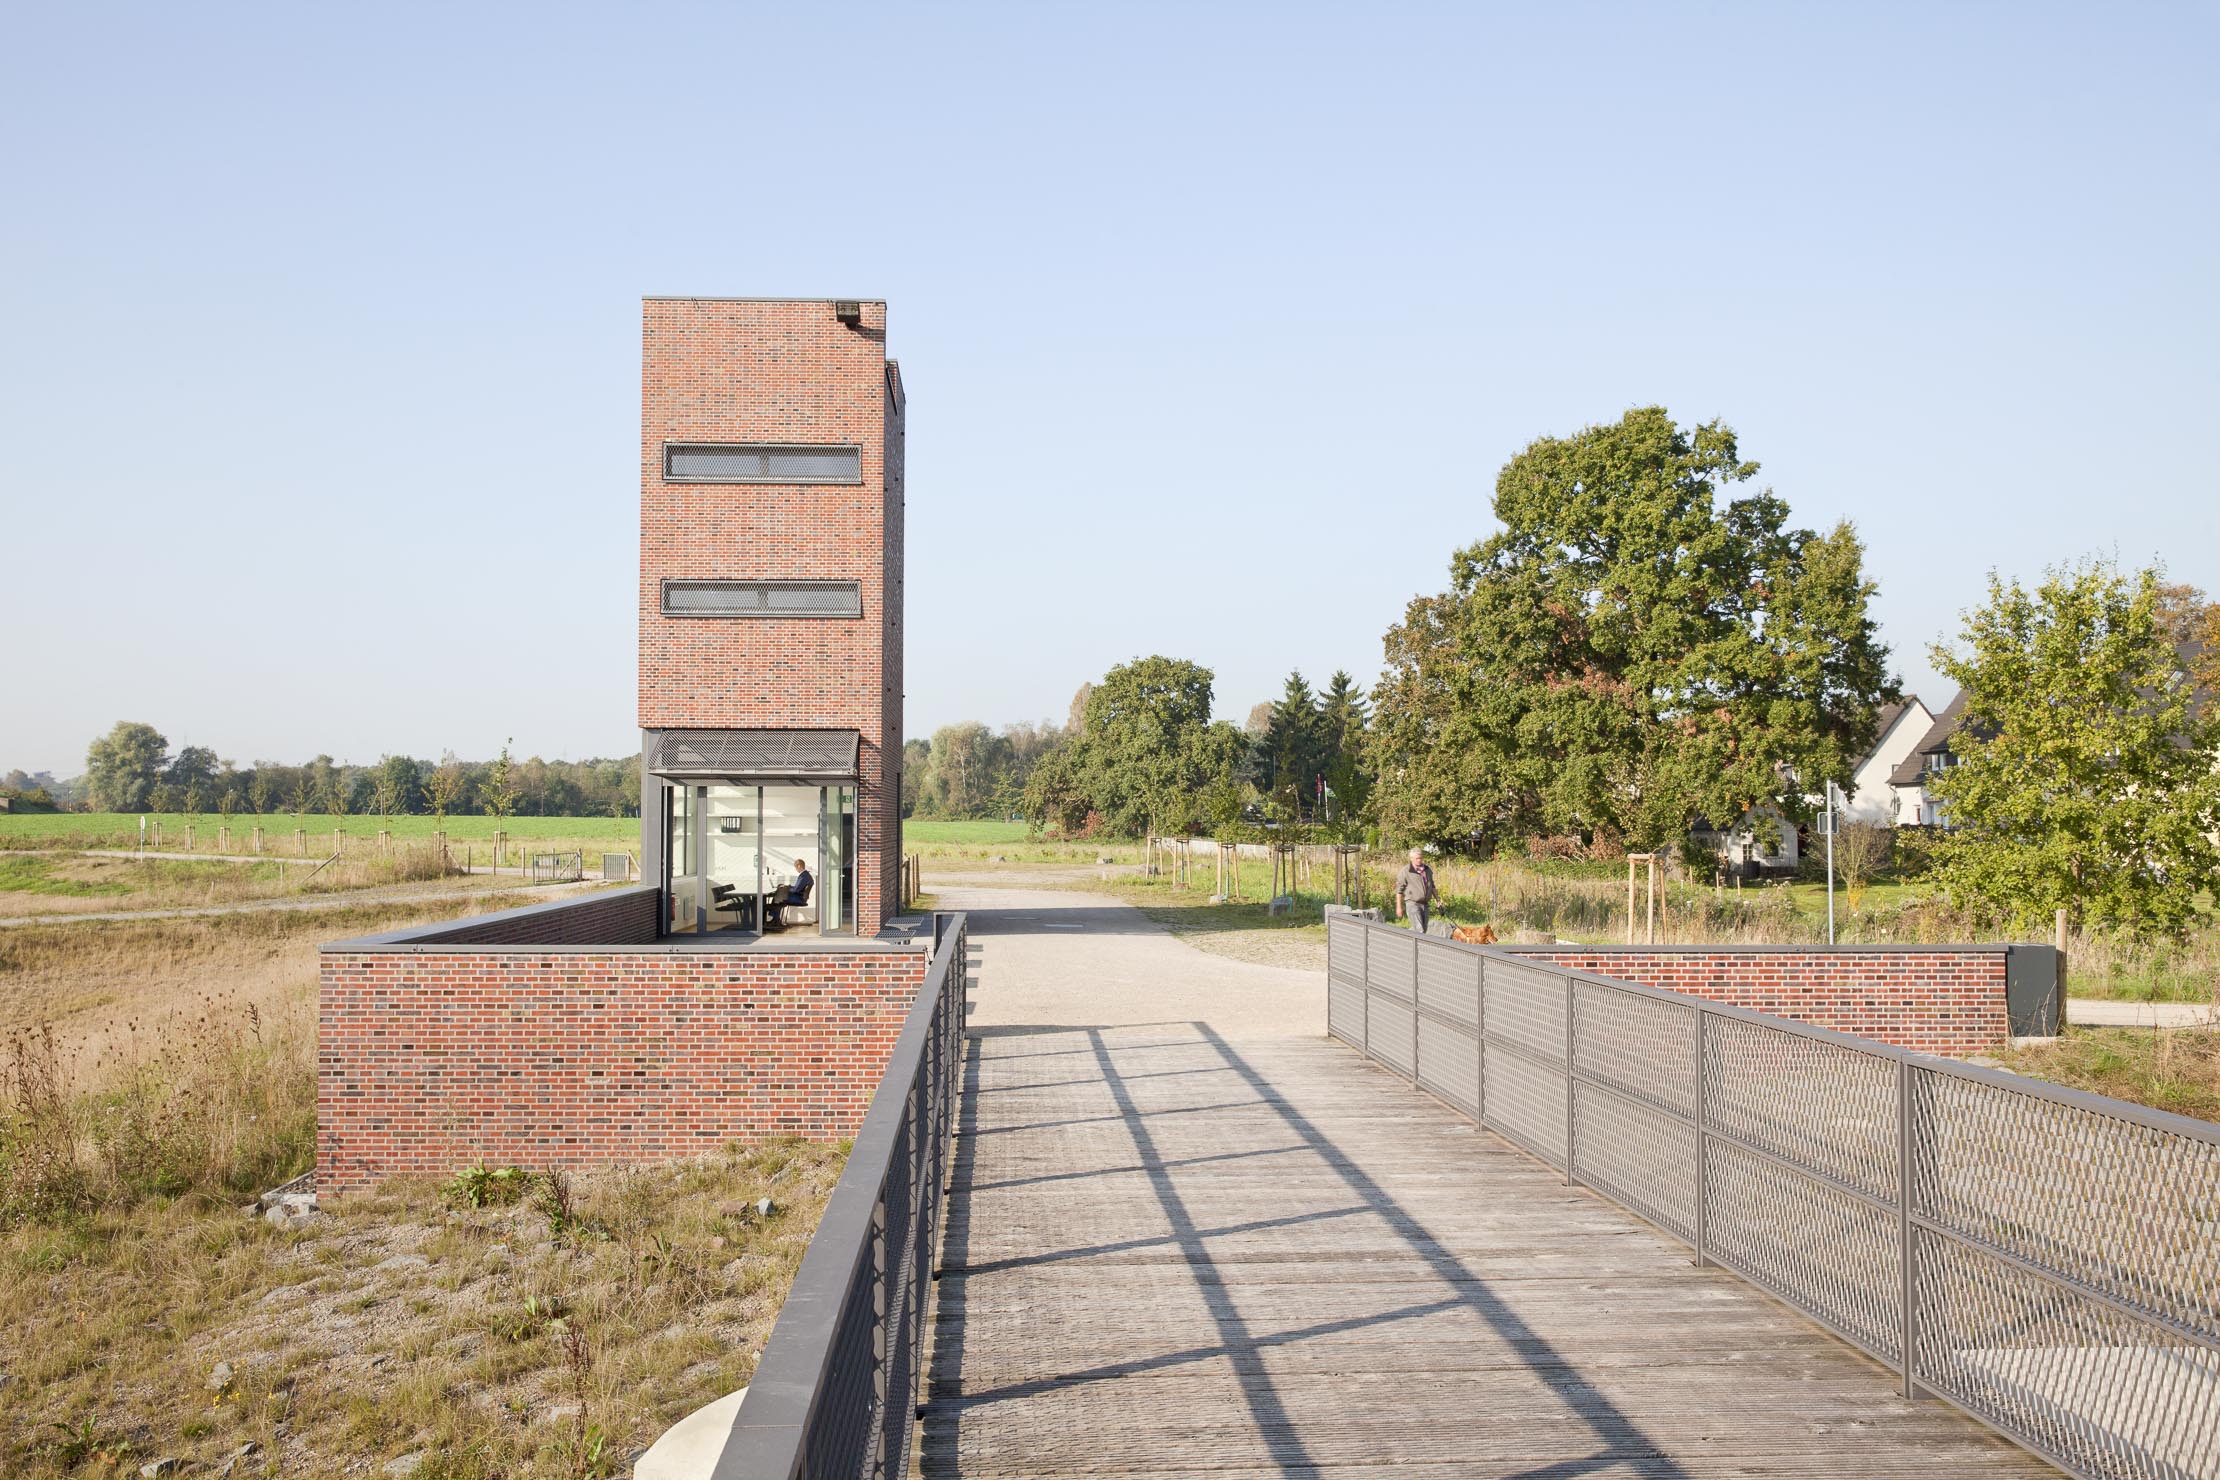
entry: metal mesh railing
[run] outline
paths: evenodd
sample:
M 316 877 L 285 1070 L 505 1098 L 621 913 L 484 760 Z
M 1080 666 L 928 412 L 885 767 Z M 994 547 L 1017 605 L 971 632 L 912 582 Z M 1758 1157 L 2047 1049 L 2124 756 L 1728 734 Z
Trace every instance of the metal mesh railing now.
M 722 1480 L 893 1480 L 907 1473 L 935 1257 L 962 1081 L 967 928 L 964 915 L 935 916 L 936 946 L 923 988 L 908 1017 L 840 1178 L 775 1325 L 713 1477 Z
M 2220 1475 L 2220 1127 L 1690 997 L 1340 915 L 1328 917 L 1328 1031 L 1591 1188 L 1611 1198 L 1901 1371 L 1906 1393 L 1947 1399 L 2072 1474 L 2094 1480 L 2209 1480 Z

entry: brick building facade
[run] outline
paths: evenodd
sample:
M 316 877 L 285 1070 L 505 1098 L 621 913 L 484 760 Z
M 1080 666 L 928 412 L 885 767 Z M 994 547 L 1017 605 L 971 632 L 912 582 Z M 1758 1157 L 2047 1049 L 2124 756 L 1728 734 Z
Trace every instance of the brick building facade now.
M 903 384 L 885 349 L 886 306 L 879 301 L 652 298 L 643 305 L 638 720 L 643 742 L 641 886 L 324 946 L 320 962 L 318 1183 L 331 1191 L 478 1162 L 581 1167 L 683 1155 L 776 1134 L 854 1135 L 928 968 L 930 939 L 893 919 L 900 907 L 899 784 L 902 710 Z
M 899 908 L 904 396 L 898 365 L 886 358 L 886 306 L 880 301 L 648 298 L 643 309 L 638 723 L 643 733 L 642 851 L 648 878 L 672 891 L 669 932 L 749 930 L 780 923 L 767 898 L 805 855 L 818 884 L 811 908 L 788 912 L 795 925 L 870 937 Z M 809 789 L 852 790 L 852 823 L 845 798 L 825 798 L 814 843 L 801 812 Z

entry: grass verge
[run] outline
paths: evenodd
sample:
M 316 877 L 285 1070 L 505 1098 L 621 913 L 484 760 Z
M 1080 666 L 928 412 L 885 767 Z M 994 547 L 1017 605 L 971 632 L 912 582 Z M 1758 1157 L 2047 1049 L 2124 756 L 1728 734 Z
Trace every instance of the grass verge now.
M 2220 1031 L 2209 1029 L 2069 1028 L 2054 1042 L 1999 1048 L 1994 1055 L 2006 1068 L 2035 1078 L 2205 1120 L 2220 1121 Z

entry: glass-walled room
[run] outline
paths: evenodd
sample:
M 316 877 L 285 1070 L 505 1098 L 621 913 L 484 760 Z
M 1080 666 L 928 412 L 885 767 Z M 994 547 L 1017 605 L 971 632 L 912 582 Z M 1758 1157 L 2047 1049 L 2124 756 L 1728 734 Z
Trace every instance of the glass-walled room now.
M 665 898 L 667 934 L 714 932 L 848 934 L 854 933 L 855 789 L 851 786 L 708 784 L 675 784 L 666 788 Z

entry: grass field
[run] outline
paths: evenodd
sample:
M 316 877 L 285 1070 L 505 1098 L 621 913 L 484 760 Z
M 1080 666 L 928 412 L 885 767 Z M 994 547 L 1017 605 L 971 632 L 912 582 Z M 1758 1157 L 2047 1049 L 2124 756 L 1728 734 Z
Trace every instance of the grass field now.
M 910 818 L 903 823 L 904 838 L 908 845 L 942 845 L 975 846 L 1026 841 L 1033 836 L 1033 831 L 1026 823 L 996 820 L 951 820 Z
M 274 851 L 291 848 L 295 830 L 306 830 L 312 850 L 321 847 L 325 857 L 333 829 L 343 829 L 350 840 L 370 841 L 383 829 L 399 841 L 429 839 L 438 829 L 429 816 L 378 816 L 276 813 L 260 818 L 238 813 L 231 820 L 234 853 L 244 851 L 253 826 L 263 826 L 268 847 Z M 0 848 L 137 847 L 140 814 L 92 813 L 0 814 Z M 509 817 L 499 825 L 512 839 L 535 844 L 587 845 L 617 851 L 637 848 L 640 826 L 638 818 Z M 222 818 L 212 814 L 146 814 L 150 825 L 159 824 L 160 846 L 167 851 L 182 848 L 187 824 L 194 826 L 196 851 L 212 851 Z M 495 818 L 481 816 L 449 816 L 443 826 L 451 844 L 490 840 L 496 830 Z

